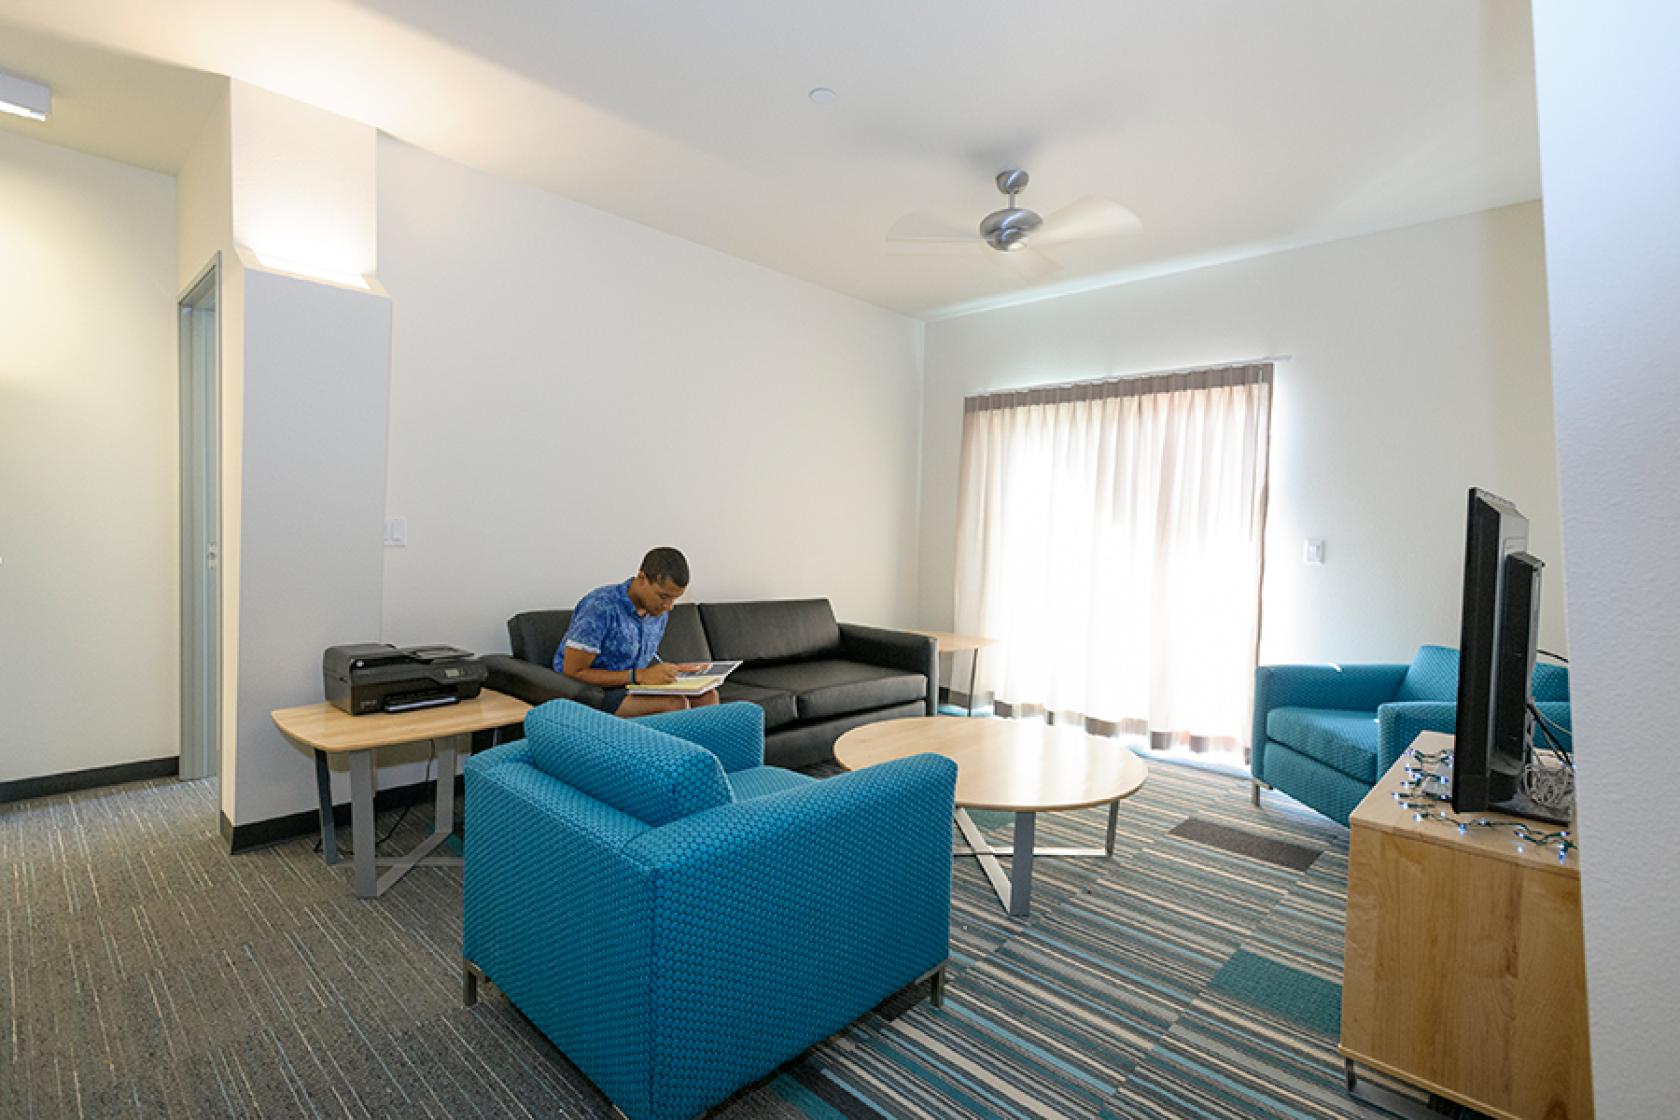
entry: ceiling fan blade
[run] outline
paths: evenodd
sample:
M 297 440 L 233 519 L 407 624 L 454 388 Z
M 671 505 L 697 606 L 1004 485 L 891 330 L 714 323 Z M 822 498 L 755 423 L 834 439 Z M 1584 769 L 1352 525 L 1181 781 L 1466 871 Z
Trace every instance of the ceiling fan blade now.
M 998 264 L 1008 268 L 1025 278 L 1034 280 L 1042 279 L 1060 271 L 1062 266 L 1043 253 L 1029 246 L 1021 246 L 1007 251 L 988 250 L 988 257 Z
M 919 242 L 977 242 L 981 239 L 976 227 L 962 224 L 941 217 L 919 213 L 911 213 L 900 217 L 889 229 L 886 235 L 888 241 Z
M 1091 195 L 1079 199 L 1051 213 L 1030 236 L 1033 245 L 1047 245 L 1133 232 L 1141 228 L 1142 222 L 1132 210 L 1109 198 Z

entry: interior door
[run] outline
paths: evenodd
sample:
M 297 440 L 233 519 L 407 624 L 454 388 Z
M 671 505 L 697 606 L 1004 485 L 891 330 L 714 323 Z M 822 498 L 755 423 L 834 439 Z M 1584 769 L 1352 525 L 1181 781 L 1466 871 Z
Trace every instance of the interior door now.
M 219 775 L 220 745 L 220 438 L 219 253 L 179 301 L 181 544 L 181 751 L 179 775 L 184 780 Z

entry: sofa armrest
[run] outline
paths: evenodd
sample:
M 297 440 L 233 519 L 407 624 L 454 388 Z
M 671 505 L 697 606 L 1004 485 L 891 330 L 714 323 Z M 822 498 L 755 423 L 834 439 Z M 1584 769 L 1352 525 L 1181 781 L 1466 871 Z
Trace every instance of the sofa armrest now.
M 1567 700 L 1559 701 L 1538 700 L 1535 705 L 1539 712 L 1551 724 L 1546 728 L 1564 751 L 1573 754 L 1573 730 L 1571 702 Z M 1547 742 L 1546 736 L 1536 729 L 1535 736 L 1537 742 Z
M 841 638 L 841 656 L 850 660 L 922 674 L 927 682 L 926 713 L 934 716 L 938 709 L 938 663 L 937 642 L 931 637 L 904 631 L 842 623 L 839 627 Z
M 1455 733 L 1457 706 L 1455 702 L 1441 701 L 1410 701 L 1383 704 L 1377 710 L 1379 726 L 1378 778 L 1382 777 L 1407 750 L 1420 733 L 1427 731 Z
M 716 755 L 727 773 L 762 765 L 764 749 L 764 709 L 750 702 L 731 702 L 711 706 L 640 717 L 639 723 L 698 745 Z
M 812 1041 L 829 1035 L 940 964 L 948 957 L 952 866 L 951 829 L 956 764 L 926 754 L 844 774 L 775 794 L 704 811 L 654 830 L 632 842 L 626 852 L 651 869 L 656 882 L 654 958 L 681 966 L 657 968 L 652 989 L 653 1083 L 678 1088 L 680 1099 L 666 1100 L 668 1115 L 690 1115 L 794 1056 Z
M 1405 664 L 1307 665 L 1263 665 L 1257 669 L 1251 747 L 1251 771 L 1258 780 L 1265 781 L 1264 760 L 1267 718 L 1272 708 L 1299 707 L 1368 711 L 1372 712 L 1395 697 L 1409 667 Z
M 598 687 L 581 682 L 547 668 L 508 655 L 492 654 L 480 658 L 488 671 L 487 686 L 497 691 L 513 696 L 534 706 L 556 699 L 569 699 L 600 710 L 604 703 L 604 691 Z

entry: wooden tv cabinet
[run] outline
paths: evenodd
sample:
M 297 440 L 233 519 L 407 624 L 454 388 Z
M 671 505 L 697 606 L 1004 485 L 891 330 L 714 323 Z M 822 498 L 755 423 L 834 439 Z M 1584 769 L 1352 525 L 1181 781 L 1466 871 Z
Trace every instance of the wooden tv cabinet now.
M 1508 829 L 1459 831 L 1441 820 L 1418 820 L 1395 800 L 1408 758 L 1402 757 L 1352 813 L 1340 1052 L 1347 1063 L 1349 1091 L 1358 1091 L 1358 1066 L 1373 1069 L 1492 1116 L 1517 1120 L 1579 1120 L 1593 1116 L 1578 852 L 1560 862 L 1556 849 L 1519 848 Z M 1451 747 L 1451 736 L 1425 732 L 1414 745 L 1427 753 Z M 1485 812 L 1488 819 L 1516 819 Z

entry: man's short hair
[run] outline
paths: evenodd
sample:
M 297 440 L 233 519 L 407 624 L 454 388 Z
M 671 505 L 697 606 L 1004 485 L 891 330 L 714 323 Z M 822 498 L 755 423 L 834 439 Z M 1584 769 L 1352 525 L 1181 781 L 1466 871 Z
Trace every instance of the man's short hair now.
M 685 588 L 689 585 L 690 576 L 688 564 L 682 552 L 672 547 L 658 547 L 649 551 L 641 561 L 640 570 L 651 582 L 656 583 L 666 580 L 678 587 Z

